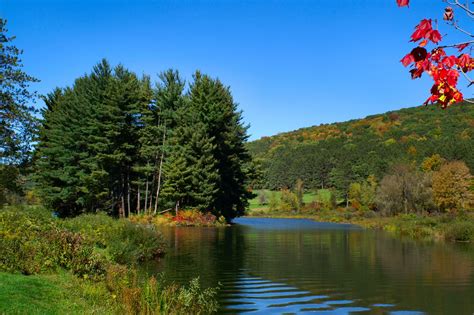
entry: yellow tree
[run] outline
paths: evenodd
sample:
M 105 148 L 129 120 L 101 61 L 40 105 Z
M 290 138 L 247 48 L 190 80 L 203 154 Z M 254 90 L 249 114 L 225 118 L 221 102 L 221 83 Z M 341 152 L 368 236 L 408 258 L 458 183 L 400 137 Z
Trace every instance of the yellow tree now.
M 434 154 L 425 158 L 423 161 L 421 165 L 423 172 L 438 171 L 443 164 L 445 163 L 445 159 L 444 159 L 438 154 Z
M 433 173 L 433 180 L 432 184 L 434 201 L 442 210 L 452 211 L 468 209 L 473 206 L 473 195 L 470 189 L 472 183 L 473 177 L 471 174 L 469 169 L 463 161 L 454 161 L 443 165 L 439 170 Z

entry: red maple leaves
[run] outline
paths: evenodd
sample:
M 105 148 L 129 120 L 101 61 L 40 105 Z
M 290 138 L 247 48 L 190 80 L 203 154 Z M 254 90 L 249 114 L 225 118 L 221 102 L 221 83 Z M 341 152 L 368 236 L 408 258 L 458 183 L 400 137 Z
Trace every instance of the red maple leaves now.
M 463 97 L 462 93 L 456 88 L 460 74 L 459 69 L 465 73 L 474 69 L 474 58 L 465 53 L 459 56 L 452 55 L 448 56 L 443 48 L 434 48 L 430 53 L 424 47 L 416 47 L 410 53 L 403 57 L 401 61 L 404 66 L 412 65 L 410 72 L 413 79 L 419 78 L 425 72 L 433 78 L 434 84 L 431 89 L 431 96 L 426 100 L 425 104 L 432 103 L 437 103 L 441 104 L 442 108 L 446 108 L 454 103 L 462 101 Z
M 399 7 L 408 6 L 409 4 L 409 0 L 397 0 L 397 3 Z
M 420 78 L 423 73 L 427 73 L 433 79 L 434 83 L 430 91 L 431 95 L 425 102 L 425 104 L 434 103 L 440 104 L 442 108 L 446 108 L 453 104 L 463 100 L 463 94 L 457 89 L 458 79 L 461 73 L 465 73 L 474 70 L 474 59 L 470 55 L 465 53 L 457 56 L 453 55 L 447 55 L 444 49 L 449 47 L 456 48 L 460 52 L 471 44 L 470 42 L 447 46 L 438 46 L 429 51 L 424 47 L 430 42 L 436 45 L 442 40 L 442 36 L 438 30 L 433 28 L 432 19 L 423 19 L 415 28 L 415 30 L 411 36 L 411 42 L 418 42 L 418 46 L 400 60 L 404 67 L 411 66 L 410 72 L 412 79 Z M 409 0 L 397 0 L 397 4 L 401 7 L 409 5 Z
M 432 23 L 431 19 L 423 19 L 415 28 L 415 32 L 412 34 L 411 39 L 412 42 L 416 42 L 422 39 L 430 40 L 431 41 L 436 44 L 442 39 L 441 35 L 438 30 L 434 30 L 432 27 Z

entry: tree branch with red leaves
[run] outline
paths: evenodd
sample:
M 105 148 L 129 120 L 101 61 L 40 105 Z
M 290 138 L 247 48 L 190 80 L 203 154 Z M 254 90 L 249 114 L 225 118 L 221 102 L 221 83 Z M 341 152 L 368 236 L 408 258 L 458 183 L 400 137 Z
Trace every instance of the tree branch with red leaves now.
M 415 28 L 410 41 L 418 44 L 415 48 L 401 59 L 401 63 L 406 67 L 411 66 L 410 72 L 413 80 L 421 77 L 423 73 L 426 73 L 433 79 L 434 83 L 430 90 L 431 96 L 426 100 L 424 104 L 440 104 L 443 109 L 461 101 L 474 102 L 465 98 L 462 92 L 457 88 L 458 84 L 458 80 L 461 74 L 467 82 L 467 87 L 474 85 L 474 81 L 471 78 L 468 73 L 474 70 L 474 59 L 472 55 L 474 40 L 468 40 L 458 43 L 454 43 L 443 45 L 439 45 L 443 38 L 438 29 L 436 19 L 434 28 L 431 19 L 423 19 Z M 459 26 L 459 22 L 455 18 L 455 11 L 451 6 L 447 6 L 444 11 L 443 18 L 447 23 L 457 31 L 469 37 L 474 37 L 473 33 Z M 474 19 L 474 12 L 470 7 L 468 1 L 464 4 L 457 0 L 452 1 L 444 0 L 443 1 L 466 13 L 468 18 Z M 409 6 L 410 0 L 396 0 L 399 7 Z M 428 45 L 435 45 L 429 52 L 425 47 Z M 453 50 L 458 51 L 454 54 L 447 54 Z

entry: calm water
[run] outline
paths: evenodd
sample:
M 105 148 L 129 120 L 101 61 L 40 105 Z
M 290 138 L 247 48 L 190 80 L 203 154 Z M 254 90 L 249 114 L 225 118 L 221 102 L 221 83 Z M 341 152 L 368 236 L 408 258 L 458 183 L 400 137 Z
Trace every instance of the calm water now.
M 242 218 L 235 220 L 236 225 L 225 228 L 174 228 L 165 231 L 170 247 L 165 258 L 156 265 L 147 267 L 153 272 L 165 271 L 167 277 L 179 282 L 185 282 L 199 275 L 204 286 L 216 286 L 219 281 L 222 285 L 219 297 L 222 306 L 221 313 L 235 313 L 278 314 L 283 313 L 354 314 L 474 314 L 474 248 L 464 244 L 432 244 L 399 239 L 381 232 L 363 230 L 351 225 L 340 225 L 295 219 L 276 219 Z

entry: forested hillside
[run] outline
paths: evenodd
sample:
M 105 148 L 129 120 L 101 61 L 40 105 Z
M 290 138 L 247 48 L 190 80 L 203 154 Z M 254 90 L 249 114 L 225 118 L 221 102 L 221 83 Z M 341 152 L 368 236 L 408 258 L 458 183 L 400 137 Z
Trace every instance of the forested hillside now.
M 262 182 L 255 186 L 273 189 L 292 188 L 298 179 L 304 180 L 306 189 L 333 187 L 342 192 L 347 192 L 350 183 L 361 181 L 372 175 L 379 181 L 392 166 L 398 164 L 408 164 L 417 169 L 430 168 L 429 164 L 440 158 L 448 161 L 463 160 L 472 171 L 474 167 L 474 104 L 464 103 L 445 110 L 432 106 L 408 108 L 340 123 L 324 124 L 267 137 L 248 143 L 249 150 L 261 167 L 264 175 Z

